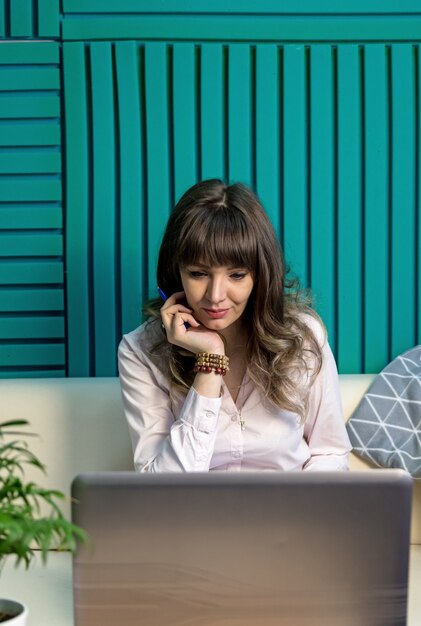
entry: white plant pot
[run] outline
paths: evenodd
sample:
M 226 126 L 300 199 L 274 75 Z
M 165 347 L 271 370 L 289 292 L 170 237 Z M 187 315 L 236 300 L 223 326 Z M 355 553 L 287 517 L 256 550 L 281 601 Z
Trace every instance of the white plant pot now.
M 7 626 L 27 626 L 28 608 L 23 604 L 19 602 L 13 600 L 5 599 L 0 599 L 0 613 L 10 613 L 13 617 L 6 621 L 1 623 L 2 625 Z

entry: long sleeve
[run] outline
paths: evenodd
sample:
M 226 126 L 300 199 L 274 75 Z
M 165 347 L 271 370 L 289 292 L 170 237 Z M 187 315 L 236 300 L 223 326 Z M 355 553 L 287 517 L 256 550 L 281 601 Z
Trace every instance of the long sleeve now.
M 311 389 L 308 415 L 304 429 L 304 437 L 307 442 L 310 452 L 310 458 L 303 467 L 304 470 L 318 471 L 329 470 L 348 470 L 348 455 L 351 447 L 344 423 L 336 364 L 327 340 L 325 340 L 322 351 L 322 367 Z
M 214 448 L 221 400 L 204 398 L 191 388 L 180 408 L 176 416 L 173 411 L 172 401 L 163 375 L 140 348 L 133 349 L 133 340 L 128 340 L 127 336 L 122 339 L 118 353 L 119 370 L 123 404 L 129 428 L 133 448 L 135 469 L 140 472 L 208 471 Z

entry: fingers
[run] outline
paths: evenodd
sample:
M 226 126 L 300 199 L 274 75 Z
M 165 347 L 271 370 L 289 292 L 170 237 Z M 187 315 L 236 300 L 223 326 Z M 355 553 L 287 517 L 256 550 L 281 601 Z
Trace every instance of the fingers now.
M 223 350 L 224 346 L 218 334 L 213 331 L 209 331 L 193 317 L 193 310 L 186 305 L 185 296 L 184 291 L 173 293 L 166 301 L 160 309 L 162 322 L 166 332 L 167 340 L 171 343 L 179 346 L 193 353 Z M 212 348 L 217 344 L 216 349 Z
M 161 316 L 169 341 L 176 338 L 174 334 L 179 334 L 179 330 L 183 330 L 183 335 L 189 326 L 196 328 L 200 325 L 192 314 L 192 309 L 191 309 L 183 304 L 175 302 L 177 295 L 181 295 L 185 292 L 180 292 L 177 294 L 173 294 L 173 296 L 167 300 L 161 308 Z
M 166 306 L 171 306 L 178 302 L 180 300 L 186 299 L 185 298 L 185 292 L 183 291 L 179 291 L 181 292 L 176 292 L 171 295 L 165 302 L 165 303 L 162 308 Z
M 184 328 L 184 331 L 188 329 L 189 326 L 196 328 L 200 326 L 200 324 L 193 316 L 190 312 L 178 311 L 173 315 L 171 323 L 173 329 L 176 329 L 180 327 Z

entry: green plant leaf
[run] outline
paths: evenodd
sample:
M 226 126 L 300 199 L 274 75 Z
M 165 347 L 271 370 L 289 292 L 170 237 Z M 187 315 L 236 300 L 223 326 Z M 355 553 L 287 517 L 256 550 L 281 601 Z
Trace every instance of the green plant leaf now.
M 23 563 L 27 568 L 40 550 L 42 559 L 45 563 L 50 549 L 75 551 L 78 541 L 83 542 L 87 540 L 87 534 L 64 517 L 59 504 L 66 496 L 59 490 L 41 487 L 33 482 L 25 483 L 24 471 L 26 466 L 34 466 L 45 473 L 45 466 L 29 448 L 26 440 L 16 439 L 20 431 L 16 429 L 29 424 L 26 420 L 12 420 L 0 423 L 0 503 L 0 569 L 7 555 L 16 555 L 16 565 Z M 41 504 L 47 507 L 47 512 L 41 517 Z M 22 432 L 23 437 L 33 436 L 33 433 Z

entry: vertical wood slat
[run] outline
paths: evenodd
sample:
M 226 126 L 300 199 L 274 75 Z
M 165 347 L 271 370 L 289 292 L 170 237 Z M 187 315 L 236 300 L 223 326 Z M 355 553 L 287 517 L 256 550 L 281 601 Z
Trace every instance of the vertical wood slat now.
M 336 265 L 336 219 L 335 215 L 334 128 L 335 121 L 333 108 L 334 96 L 334 59 L 332 47 L 327 45 L 317 45 L 311 47 L 310 58 L 310 160 L 311 164 L 310 169 L 309 195 L 311 212 L 310 219 L 311 234 L 309 243 L 311 284 L 318 310 L 329 332 L 329 340 L 333 348 L 336 344 Z
M 148 297 L 156 297 L 156 265 L 155 258 L 169 214 L 170 201 L 170 176 L 169 165 L 170 161 L 168 104 L 167 63 L 167 46 L 162 43 L 147 43 L 145 47 L 145 78 L 146 92 L 145 97 L 147 134 L 146 141 L 147 175 L 147 200 L 148 206 L 147 229 L 147 237 L 148 245 L 147 257 Z
M 201 48 L 200 97 L 200 118 L 201 152 L 200 156 L 201 164 L 201 179 L 218 178 L 223 178 L 225 169 L 224 120 L 224 96 L 225 90 L 223 64 L 223 47 L 219 44 L 203 44 Z
M 30 38 L 33 40 L 37 38 L 42 38 L 57 39 L 60 34 L 60 5 L 59 0 L 0 0 L 0 37 L 6 38 L 13 38 L 17 40 L 24 38 Z
M 303 285 L 308 285 L 308 231 L 307 208 L 307 133 L 306 110 L 307 88 L 306 79 L 305 46 L 292 46 L 286 45 L 284 49 L 283 80 L 282 91 L 284 116 L 283 123 L 284 135 L 282 160 L 283 164 L 284 196 L 284 214 L 282 232 L 286 257 L 291 267 L 292 273 L 300 278 Z
M 338 344 L 337 357 L 339 368 L 345 373 L 360 371 L 362 360 L 362 270 L 361 264 L 362 247 L 361 238 L 362 234 L 361 177 L 361 82 L 359 51 L 358 45 L 342 45 L 338 51 L 338 234 L 338 282 L 339 286 L 338 309 Z
M 114 89 L 111 44 L 104 42 L 92 44 L 90 48 L 92 74 L 91 78 L 93 118 L 92 123 L 93 173 L 93 203 L 92 207 L 93 231 L 93 276 L 94 308 L 93 313 L 95 344 L 95 375 L 100 376 L 115 372 L 116 352 L 116 301 L 115 276 L 116 210 L 116 178 L 115 163 L 116 151 L 114 129 L 115 114 L 113 93 Z
M 416 138 L 417 144 L 417 152 L 416 156 L 418 163 L 418 170 L 416 173 L 416 198 L 417 202 L 416 211 L 416 219 L 418 227 L 416 234 L 416 240 L 418 243 L 416 251 L 417 259 L 416 271 L 417 281 L 416 288 L 417 296 L 416 305 L 417 317 L 416 340 L 417 345 L 421 344 L 421 242 L 421 154 L 421 120 L 419 114 L 421 103 L 421 50 L 419 44 L 414 50 L 416 54 L 416 61 L 417 71 L 416 75 L 417 89 L 416 99 L 417 105 L 417 122 L 418 134 Z
M 229 182 L 240 182 L 250 185 L 252 184 L 252 161 L 254 157 L 252 153 L 251 121 L 252 117 L 251 104 L 251 90 L 255 87 L 251 86 L 251 60 L 250 47 L 246 44 L 237 44 L 228 46 L 228 61 L 229 65 L 228 74 L 228 153 L 229 157 L 228 170 L 228 176 Z
M 32 0 L 10 0 L 10 33 L 11 37 L 29 37 L 33 36 L 33 13 Z
M 197 141 L 197 131 L 196 91 L 198 87 L 196 83 L 195 52 L 195 46 L 191 44 L 178 44 L 173 51 L 173 101 L 174 161 L 174 196 L 177 200 L 197 179 L 198 168 Z
M 389 135 L 388 130 L 389 122 L 388 103 L 387 48 L 381 44 L 365 47 L 364 56 L 364 108 L 365 130 L 363 139 L 365 156 L 364 238 L 364 325 L 365 349 L 363 371 L 374 373 L 380 371 L 390 359 L 389 326 L 390 321 L 389 306 L 390 281 L 389 272 L 389 239 L 390 235 L 389 212 L 389 166 L 388 149 Z
M 144 220 L 145 212 L 144 199 L 145 181 L 143 175 L 144 141 L 142 120 L 144 116 L 143 69 L 140 63 L 138 46 L 133 42 L 119 42 L 116 46 L 116 66 L 118 97 L 119 153 L 120 203 L 120 225 L 121 303 L 116 304 L 121 307 L 121 318 L 122 332 L 126 333 L 135 328 L 141 318 L 141 303 L 147 293 L 142 269 L 144 262 Z
M 281 177 L 280 152 L 280 100 L 279 96 L 280 74 L 278 45 L 259 45 L 256 50 L 256 83 L 255 87 L 256 101 L 256 143 L 255 147 L 256 171 L 256 190 L 270 218 L 276 233 L 280 237 L 281 212 L 280 199 Z
M 5 11 L 5 5 L 4 0 L 0 0 L 0 37 L 4 38 L 6 35 Z
M 392 143 L 392 218 L 391 230 L 392 234 L 391 303 L 391 343 L 392 357 L 415 345 L 415 296 L 416 290 L 415 275 L 415 151 L 414 70 L 414 54 L 412 45 L 407 44 L 392 47 L 391 67 Z
M 43 37 L 58 37 L 60 33 L 60 11 L 59 0 L 37 0 L 38 6 L 38 36 Z
M 66 282 L 67 302 L 67 342 L 68 372 L 69 376 L 87 376 L 91 375 L 90 360 L 90 344 L 91 340 L 90 317 L 90 243 L 89 221 L 90 201 L 89 193 L 90 185 L 90 166 L 88 126 L 87 118 L 89 109 L 87 89 L 87 70 L 84 43 L 65 43 L 63 47 L 64 81 L 64 98 L 66 129 L 66 172 L 68 183 L 66 187 L 66 229 L 67 237 L 66 256 L 67 278 Z

